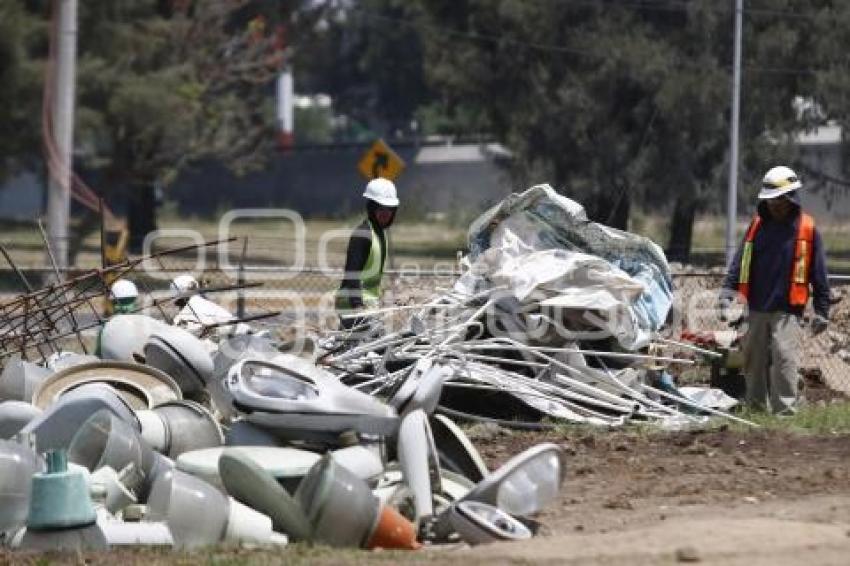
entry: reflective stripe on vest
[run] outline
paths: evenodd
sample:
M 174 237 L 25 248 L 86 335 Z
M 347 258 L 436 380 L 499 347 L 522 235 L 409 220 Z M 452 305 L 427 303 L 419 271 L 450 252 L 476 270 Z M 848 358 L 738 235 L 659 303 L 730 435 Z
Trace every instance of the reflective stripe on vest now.
M 363 269 L 360 276 L 362 293 L 364 304 L 368 304 L 373 303 L 375 307 L 380 300 L 381 284 L 386 254 L 382 253 L 380 237 L 373 227 L 370 221 L 369 225 L 370 229 L 371 241 L 370 251 Z
M 805 307 L 809 297 L 809 278 L 813 252 L 814 230 L 814 218 L 802 212 L 800 219 L 794 257 L 789 294 L 789 305 L 799 307 Z
M 748 228 L 745 238 L 741 259 L 741 263 L 739 277 L 738 290 L 745 298 L 749 299 L 750 272 L 752 259 L 753 243 L 756 234 L 762 222 L 761 216 L 756 215 Z
M 795 243 L 795 248 L 791 271 L 788 301 L 790 306 L 797 307 L 804 307 L 808 301 L 809 293 L 809 276 L 813 251 L 814 231 L 814 218 L 808 214 L 801 212 Z M 748 228 L 745 238 L 742 252 L 738 286 L 738 291 L 745 299 L 749 299 L 753 248 L 754 239 L 762 223 L 761 217 L 756 215 Z

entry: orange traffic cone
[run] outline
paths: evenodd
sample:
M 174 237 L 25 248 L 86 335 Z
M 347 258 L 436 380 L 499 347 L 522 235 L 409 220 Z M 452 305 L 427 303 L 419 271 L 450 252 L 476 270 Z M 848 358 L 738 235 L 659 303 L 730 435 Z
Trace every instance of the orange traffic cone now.
M 381 548 L 388 549 L 397 549 L 418 550 L 422 545 L 417 541 L 415 528 L 412 522 L 407 519 L 391 506 L 385 505 L 381 508 L 375 529 L 365 545 L 367 549 Z

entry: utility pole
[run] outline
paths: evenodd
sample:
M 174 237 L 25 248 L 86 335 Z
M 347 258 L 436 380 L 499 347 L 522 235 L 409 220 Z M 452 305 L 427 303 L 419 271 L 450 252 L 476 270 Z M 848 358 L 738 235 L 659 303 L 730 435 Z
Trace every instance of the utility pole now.
M 736 225 L 737 221 L 737 192 L 739 148 L 740 96 L 741 83 L 742 29 L 743 0 L 735 0 L 733 72 L 731 103 L 730 148 L 729 172 L 727 202 L 726 251 L 726 262 L 727 266 L 731 264 L 737 245 Z
M 53 0 L 56 17 L 54 22 L 56 47 L 55 58 L 50 79 L 54 87 L 51 112 L 53 145 L 57 153 L 55 167 L 50 168 L 47 205 L 47 217 L 50 245 L 54 252 L 57 265 L 61 269 L 68 266 L 68 228 L 70 212 L 71 174 L 73 164 L 73 143 L 77 34 L 77 20 L 78 4 L 77 0 Z

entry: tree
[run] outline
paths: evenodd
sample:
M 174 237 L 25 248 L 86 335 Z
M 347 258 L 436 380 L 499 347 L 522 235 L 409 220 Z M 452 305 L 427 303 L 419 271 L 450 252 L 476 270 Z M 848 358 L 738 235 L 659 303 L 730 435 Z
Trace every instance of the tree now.
M 273 122 L 266 84 L 274 77 L 274 66 L 265 66 L 266 40 L 252 41 L 250 29 L 230 31 L 226 28 L 234 12 L 234 3 L 196 3 L 191 11 L 179 12 L 157 2 L 89 2 L 81 12 L 80 29 L 86 31 L 80 43 L 78 90 L 78 146 L 84 150 L 85 166 L 102 170 L 100 188 L 105 195 L 123 190 L 132 194 L 144 186 L 147 192 L 155 181 L 169 181 L 185 165 L 204 156 L 215 156 L 239 171 L 262 162 L 273 141 Z
M 77 97 L 75 142 L 77 167 L 86 172 L 82 175 L 107 202 L 126 199 L 150 217 L 151 192 L 155 183 L 167 184 L 178 172 L 196 160 L 212 156 L 240 173 L 261 166 L 272 154 L 275 141 L 273 82 L 287 54 L 280 43 L 279 25 L 298 14 L 308 22 L 321 8 L 312 8 L 310 2 L 284 2 L 267 0 L 216 2 L 149 0 L 93 0 L 79 3 Z M 0 5 L 0 72 L 5 80 L 0 87 L 0 122 L 9 135 L 3 137 L 4 155 L 34 155 L 41 144 L 40 105 L 43 67 L 47 53 L 49 0 L 11 0 Z
M 625 229 L 631 201 L 638 198 L 654 203 L 669 199 L 678 192 L 689 200 L 676 199 L 679 207 L 693 214 L 697 179 L 707 186 L 718 179 L 702 166 L 707 155 L 723 154 L 717 148 L 726 144 L 716 135 L 723 126 L 723 106 L 718 99 L 726 89 L 710 40 L 719 22 L 714 11 L 699 9 L 709 2 L 694 2 L 694 7 L 682 12 L 643 10 L 617 3 L 485 2 L 471 1 L 463 3 L 423 3 L 430 77 L 460 104 L 481 107 L 496 135 L 516 153 L 514 176 L 524 184 L 546 180 L 587 204 L 589 214 L 595 219 Z
M 293 57 L 299 89 L 305 92 L 322 92 L 331 95 L 335 102 L 335 112 L 368 129 L 362 133 L 370 140 L 377 134 L 387 137 L 395 135 L 408 136 L 414 133 L 411 128 L 418 109 L 431 101 L 431 95 L 425 83 L 422 48 L 416 28 L 407 19 L 411 12 L 410 3 L 402 0 L 361 0 L 356 3 L 344 4 L 328 10 L 323 15 L 315 43 L 296 50 Z
M 726 186 L 731 52 L 731 7 L 704 0 L 677 3 L 563 2 L 504 0 L 421 0 L 409 17 L 414 17 L 425 49 L 427 77 L 449 115 L 464 107 L 515 153 L 514 174 L 518 184 L 547 181 L 585 203 L 593 219 L 625 228 L 631 201 L 672 211 L 669 250 L 672 259 L 689 260 L 694 214 L 703 207 L 721 211 Z M 744 87 L 741 139 L 744 188 L 777 156 L 793 158 L 792 134 L 803 125 L 790 106 L 795 96 L 812 94 L 831 110 L 847 107 L 846 74 L 837 70 L 846 65 L 835 47 L 847 39 L 848 8 L 833 0 L 782 0 L 746 13 Z M 814 57 L 828 63 L 825 73 L 807 73 Z
M 18 2 L 2 2 L 0 6 L 0 157 L 0 179 L 20 168 L 30 164 L 39 144 L 40 134 L 37 118 L 39 114 L 41 96 L 40 83 L 44 68 L 35 56 L 39 50 L 43 50 L 46 42 L 43 34 L 45 27 L 42 21 L 31 14 Z

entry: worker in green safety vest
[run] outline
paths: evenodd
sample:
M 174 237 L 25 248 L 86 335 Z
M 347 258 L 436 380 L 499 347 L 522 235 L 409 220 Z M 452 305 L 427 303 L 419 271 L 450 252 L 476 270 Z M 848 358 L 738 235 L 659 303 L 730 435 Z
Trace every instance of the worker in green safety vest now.
M 367 218 L 353 231 L 348 244 L 344 276 L 336 297 L 336 308 L 340 314 L 349 314 L 353 310 L 377 308 L 380 304 L 381 282 L 388 252 L 388 241 L 386 232 L 393 222 L 399 203 L 395 186 L 390 180 L 383 178 L 375 178 L 368 183 L 363 195 L 366 200 Z M 344 327 L 349 327 L 357 323 L 357 318 L 341 318 Z

